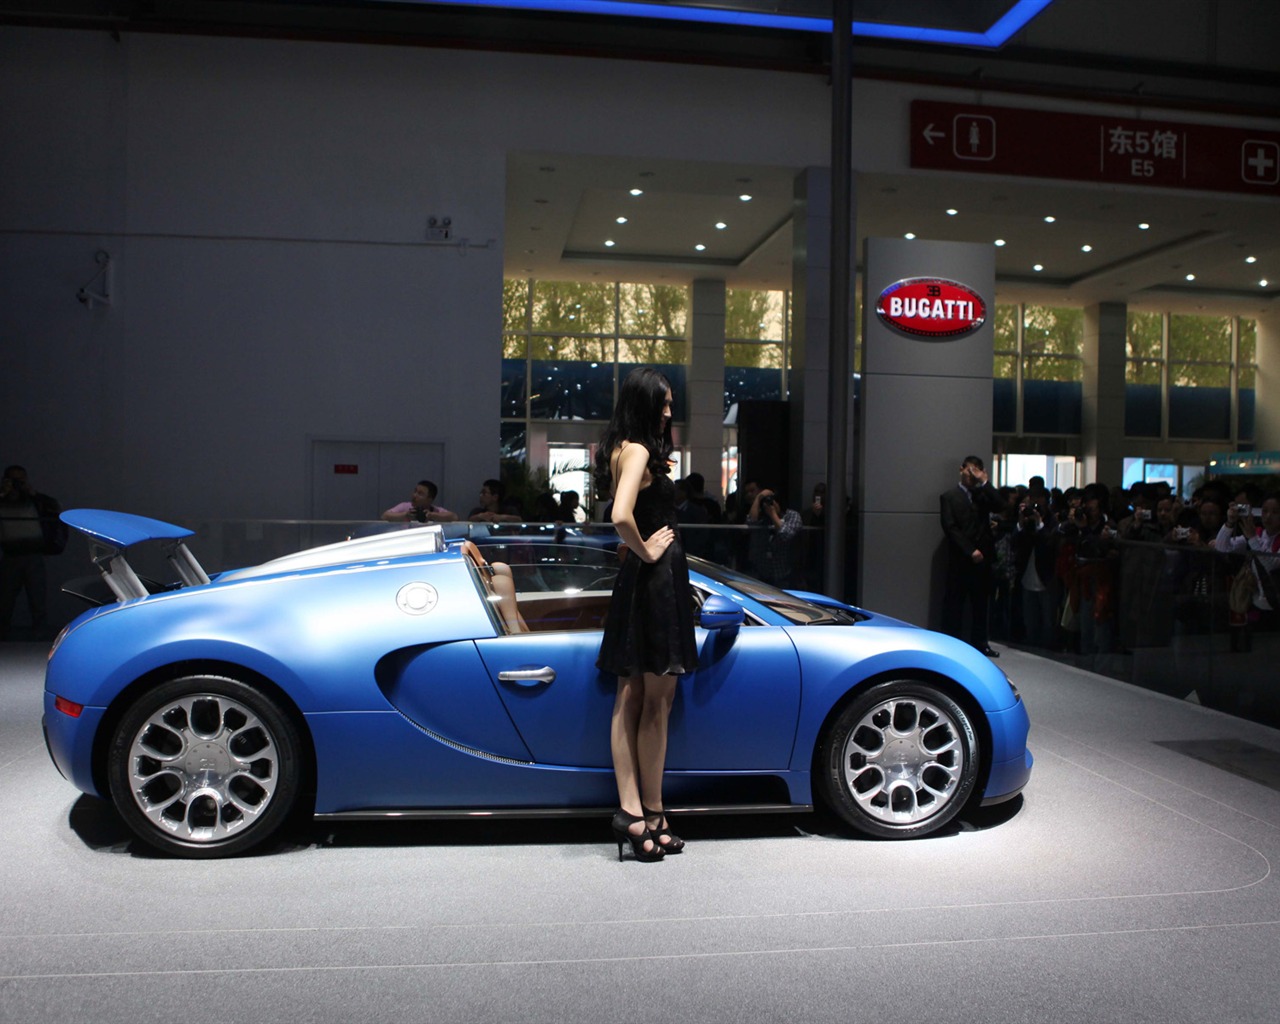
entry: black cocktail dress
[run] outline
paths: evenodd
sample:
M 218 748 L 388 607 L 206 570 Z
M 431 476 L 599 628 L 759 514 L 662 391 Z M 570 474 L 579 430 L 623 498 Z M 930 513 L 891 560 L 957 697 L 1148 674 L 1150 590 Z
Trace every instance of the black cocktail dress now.
M 646 564 L 635 552 L 628 552 L 617 577 L 606 621 L 597 666 L 600 670 L 628 678 L 643 673 L 677 675 L 695 671 L 698 659 L 694 629 L 694 612 L 685 555 L 680 541 L 675 513 L 674 484 L 668 476 L 656 476 L 637 496 L 633 515 L 641 536 L 646 539 L 665 524 L 678 533 L 658 561 Z

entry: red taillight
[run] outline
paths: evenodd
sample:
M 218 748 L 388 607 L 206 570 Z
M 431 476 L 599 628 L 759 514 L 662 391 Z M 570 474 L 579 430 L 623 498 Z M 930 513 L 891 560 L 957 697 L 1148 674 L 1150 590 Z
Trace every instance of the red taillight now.
M 73 702 L 59 695 L 55 699 L 55 709 L 74 718 L 79 717 L 83 710 L 84 705 Z

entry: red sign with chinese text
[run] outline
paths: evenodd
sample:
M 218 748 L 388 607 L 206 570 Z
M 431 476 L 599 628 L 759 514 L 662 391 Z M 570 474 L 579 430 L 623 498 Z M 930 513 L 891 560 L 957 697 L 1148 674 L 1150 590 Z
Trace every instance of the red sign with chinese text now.
M 910 167 L 1218 191 L 1280 197 L 1280 133 L 1153 119 L 1066 113 L 918 100 L 911 103 Z
M 986 303 L 976 291 L 960 283 L 936 277 L 919 277 L 900 280 L 884 288 L 876 303 L 875 312 L 879 319 L 888 326 L 910 336 L 927 340 L 951 340 L 969 335 L 982 326 L 986 318 Z

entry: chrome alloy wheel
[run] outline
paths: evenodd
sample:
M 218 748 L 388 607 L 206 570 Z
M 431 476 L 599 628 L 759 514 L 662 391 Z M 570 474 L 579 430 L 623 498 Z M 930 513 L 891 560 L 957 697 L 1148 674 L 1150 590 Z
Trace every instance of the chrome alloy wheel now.
M 194 693 L 166 701 L 138 726 L 128 748 L 129 781 L 134 803 L 150 822 L 173 837 L 191 844 L 221 843 L 252 825 L 272 804 L 280 774 L 280 755 L 271 729 L 246 705 L 221 693 Z
M 850 796 L 867 816 L 888 826 L 912 826 L 935 815 L 956 797 L 968 761 L 959 723 L 939 704 L 915 695 L 883 700 L 869 708 L 849 731 L 843 750 L 843 782 Z

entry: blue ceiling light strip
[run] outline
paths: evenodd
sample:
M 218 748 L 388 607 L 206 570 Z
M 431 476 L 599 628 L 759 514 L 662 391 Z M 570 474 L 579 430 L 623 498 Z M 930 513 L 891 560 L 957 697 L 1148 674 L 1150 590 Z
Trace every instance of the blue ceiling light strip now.
M 423 0 L 425 2 L 479 7 L 545 11 L 559 13 L 599 15 L 782 29 L 786 30 L 830 33 L 832 20 L 741 11 L 615 0 Z
M 748 11 L 617 0 L 421 0 L 426 3 L 624 17 L 788 30 L 829 34 L 833 28 L 831 19 L 771 14 Z M 902 40 L 933 44 L 966 46 L 992 49 L 1000 47 L 1051 4 L 1054 0 L 1016 0 L 1012 7 L 984 33 L 869 22 L 853 22 L 854 36 Z

